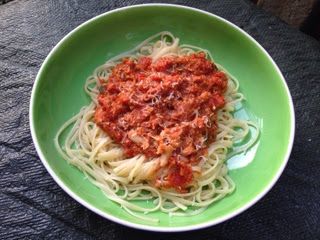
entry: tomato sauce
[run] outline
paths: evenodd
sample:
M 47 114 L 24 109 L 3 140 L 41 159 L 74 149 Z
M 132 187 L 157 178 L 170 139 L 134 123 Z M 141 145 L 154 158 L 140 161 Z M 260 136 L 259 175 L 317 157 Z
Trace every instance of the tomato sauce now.
M 169 56 L 160 58 L 154 62 L 148 57 L 142 57 L 137 60 L 125 59 L 113 68 L 107 83 L 101 82 L 102 89 L 98 97 L 98 105 L 95 112 L 95 122 L 117 143 L 122 146 L 127 157 L 143 154 L 150 159 L 164 155 L 168 157 L 166 163 L 158 169 L 155 175 L 155 185 L 159 187 L 172 188 L 182 191 L 191 183 L 196 173 L 192 171 L 192 166 L 198 166 L 200 156 L 205 155 L 210 144 L 215 141 L 217 126 L 217 111 L 225 105 L 224 93 L 227 87 L 227 78 L 225 74 L 217 69 L 214 63 L 206 59 L 205 54 L 201 52 L 186 56 Z M 166 176 L 160 179 L 159 172 L 166 172 Z

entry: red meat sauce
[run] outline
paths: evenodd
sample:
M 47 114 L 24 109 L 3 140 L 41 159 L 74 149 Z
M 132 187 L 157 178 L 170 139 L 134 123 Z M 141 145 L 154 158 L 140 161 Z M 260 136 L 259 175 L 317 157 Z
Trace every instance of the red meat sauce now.
M 101 81 L 102 89 L 98 97 L 98 105 L 95 112 L 95 122 L 117 143 L 123 147 L 126 157 L 131 157 L 142 153 L 149 159 L 166 155 L 169 159 L 155 171 L 152 181 L 156 187 L 165 188 L 174 188 L 180 192 L 184 192 L 198 173 L 191 168 L 198 165 L 201 157 L 207 153 L 208 147 L 215 140 L 217 128 L 217 111 L 225 105 L 224 93 L 227 87 L 227 78 L 225 74 L 217 69 L 214 63 L 206 59 L 205 54 L 201 52 L 186 56 L 172 56 L 162 57 L 154 62 L 148 57 L 142 57 L 137 60 L 125 59 L 113 68 L 107 83 Z

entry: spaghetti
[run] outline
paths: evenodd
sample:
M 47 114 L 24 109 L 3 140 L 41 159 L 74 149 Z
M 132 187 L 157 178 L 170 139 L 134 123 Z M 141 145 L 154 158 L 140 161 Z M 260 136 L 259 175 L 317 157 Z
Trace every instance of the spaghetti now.
M 58 131 L 54 141 L 57 149 L 64 159 L 84 172 L 90 181 L 102 190 L 109 199 L 118 203 L 129 213 L 141 219 L 157 222 L 158 220 L 140 214 L 137 212 L 147 213 L 160 210 L 171 215 L 183 216 L 197 214 L 201 212 L 214 202 L 233 192 L 235 185 L 227 174 L 228 170 L 225 164 L 226 159 L 231 149 L 234 155 L 248 150 L 257 140 L 259 133 L 258 128 L 254 123 L 244 120 L 234 119 L 233 114 L 236 104 L 243 100 L 243 95 L 238 92 L 239 84 L 237 80 L 231 76 L 220 66 L 212 70 L 213 62 L 211 54 L 206 50 L 191 45 L 179 44 L 179 39 L 174 37 L 170 32 L 160 32 L 144 41 L 136 47 L 109 60 L 94 71 L 93 75 L 88 78 L 85 85 L 85 91 L 91 97 L 92 101 L 89 105 L 82 108 L 79 113 L 63 124 Z M 169 152 L 164 150 L 151 151 L 150 142 L 157 147 L 162 140 L 146 140 L 146 136 L 157 133 L 150 137 L 157 139 L 165 133 L 166 127 L 147 132 L 141 130 L 139 135 L 130 128 L 126 131 L 122 128 L 122 135 L 113 129 L 118 129 L 116 124 L 124 119 L 118 119 L 113 115 L 107 119 L 104 113 L 108 106 L 103 106 L 101 98 L 108 98 L 111 94 L 103 95 L 108 87 L 112 94 L 112 78 L 120 81 L 123 76 L 116 78 L 115 72 L 125 63 L 135 67 L 140 60 L 152 60 L 143 68 L 144 72 L 157 67 L 161 61 L 166 64 L 173 59 L 181 61 L 192 60 L 207 64 L 208 68 L 202 69 L 206 75 L 214 74 L 219 83 L 214 85 L 216 98 L 214 108 L 217 112 L 212 112 L 213 120 L 209 122 L 208 117 L 203 120 L 201 131 L 194 131 L 194 135 L 198 134 L 201 143 L 188 147 L 189 151 L 184 151 L 181 147 L 184 143 L 179 143 L 176 148 L 172 147 Z M 181 182 L 185 168 L 174 164 L 174 169 L 178 169 L 179 181 L 175 180 L 168 184 L 164 184 L 170 177 L 170 159 L 175 158 L 174 163 L 178 162 L 178 158 L 186 158 L 195 159 L 188 161 L 189 172 L 185 175 L 190 176 Z M 158 94 L 145 101 L 153 106 L 164 100 Z M 149 208 L 140 206 L 134 200 L 151 200 L 154 204 Z M 192 121 L 200 121 L 199 112 L 197 108 Z M 193 69 L 189 66 L 189 75 L 198 69 L 198 64 Z M 251 132 L 250 140 L 244 144 L 243 139 Z M 118 92 L 114 92 L 114 98 L 107 99 L 107 103 L 118 97 Z M 165 98 L 171 100 L 174 94 L 168 93 Z M 66 138 L 61 142 L 62 133 L 67 133 Z M 129 148 L 128 144 L 134 145 L 135 152 Z M 249 131 L 252 127 L 257 131 Z M 138 125 L 134 125 L 136 130 Z

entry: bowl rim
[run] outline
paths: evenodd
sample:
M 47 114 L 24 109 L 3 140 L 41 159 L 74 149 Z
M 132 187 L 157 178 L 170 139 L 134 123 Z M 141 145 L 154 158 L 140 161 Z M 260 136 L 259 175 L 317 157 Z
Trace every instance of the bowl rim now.
M 29 110 L 29 121 L 32 139 L 36 150 L 42 163 L 51 176 L 60 187 L 70 196 L 79 203 L 99 215 L 107 219 L 120 224 L 137 229 L 150 231 L 165 232 L 178 232 L 196 230 L 212 226 L 233 218 L 246 210 L 257 202 L 268 193 L 275 184 L 281 175 L 289 159 L 293 145 L 295 130 L 295 116 L 292 98 L 287 84 L 279 68 L 275 62 L 265 49 L 250 35 L 236 25 L 221 17 L 206 11 L 192 7 L 182 5 L 162 3 L 149 3 L 147 4 L 138 4 L 114 9 L 98 15 L 86 21 L 75 28 L 66 35 L 54 46 L 45 59 L 38 72 L 32 88 Z M 278 170 L 266 187 L 252 199 L 246 203 L 240 208 L 235 211 L 212 220 L 207 221 L 203 223 L 186 226 L 172 227 L 152 226 L 131 222 L 127 220 L 120 219 L 95 207 L 94 205 L 86 201 L 79 196 L 67 187 L 51 168 L 46 159 L 46 158 L 41 149 L 36 136 L 33 115 L 33 111 L 37 86 L 40 80 L 40 76 L 47 62 L 64 41 L 80 28 L 99 18 L 103 17 L 115 12 L 118 12 L 133 8 L 138 8 L 151 7 L 168 7 L 185 9 L 197 12 L 218 19 L 238 31 L 239 31 L 255 44 L 267 57 L 280 77 L 289 100 L 289 105 L 291 120 L 291 126 L 288 146 L 285 156 Z

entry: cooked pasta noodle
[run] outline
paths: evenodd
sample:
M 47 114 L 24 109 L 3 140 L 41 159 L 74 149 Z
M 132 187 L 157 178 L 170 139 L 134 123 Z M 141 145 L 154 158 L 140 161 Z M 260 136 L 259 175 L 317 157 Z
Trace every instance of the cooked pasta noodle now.
M 63 124 L 58 131 L 54 140 L 56 148 L 64 159 L 84 172 L 90 181 L 102 190 L 109 199 L 120 204 L 130 214 L 143 220 L 158 222 L 158 220 L 138 213 L 146 213 L 158 211 L 178 216 L 189 216 L 201 213 L 211 204 L 221 199 L 234 191 L 235 185 L 227 174 L 228 170 L 225 162 L 231 149 L 231 154 L 237 154 L 248 150 L 257 140 L 259 133 L 259 128 L 252 122 L 233 118 L 236 104 L 241 102 L 245 97 L 238 91 L 239 85 L 237 80 L 229 74 L 220 66 L 217 67 L 228 75 L 228 86 L 225 95 L 226 104 L 218 113 L 218 127 L 216 139 L 208 148 L 208 154 L 202 157 L 198 166 L 194 166 L 192 170 L 201 172 L 199 177 L 194 180 L 187 192 L 179 192 L 172 189 L 159 189 L 147 183 L 158 166 L 164 165 L 166 160 L 163 156 L 151 159 L 147 159 L 144 155 L 140 154 L 130 158 L 126 158 L 122 148 L 113 141 L 94 121 L 94 116 L 101 81 L 107 82 L 113 68 L 124 58 L 138 59 L 142 56 L 150 56 L 154 62 L 161 57 L 172 55 L 189 55 L 195 52 L 204 52 L 207 58 L 213 61 L 211 54 L 205 49 L 185 44 L 179 45 L 179 39 L 175 37 L 169 32 L 160 32 L 144 41 L 136 47 L 109 60 L 95 70 L 85 83 L 85 91 L 91 97 L 92 101 L 89 105 L 82 108 L 79 113 Z M 136 204 L 132 200 L 144 201 L 148 200 L 153 202 L 153 206 L 149 208 Z M 241 141 L 251 132 L 250 140 L 242 145 Z M 60 137 L 63 133 L 67 134 L 65 138 Z M 250 131 L 253 127 L 256 131 Z M 234 144 L 241 142 L 235 146 Z

